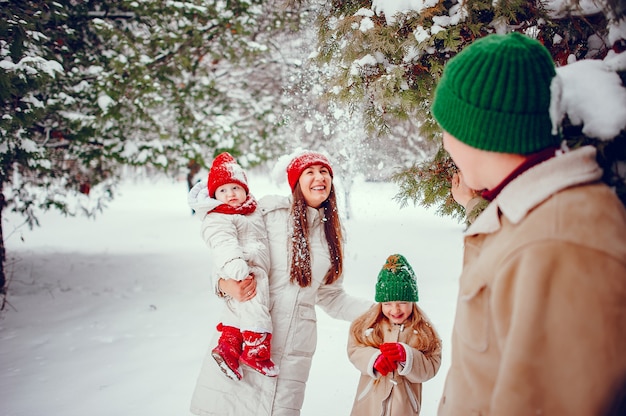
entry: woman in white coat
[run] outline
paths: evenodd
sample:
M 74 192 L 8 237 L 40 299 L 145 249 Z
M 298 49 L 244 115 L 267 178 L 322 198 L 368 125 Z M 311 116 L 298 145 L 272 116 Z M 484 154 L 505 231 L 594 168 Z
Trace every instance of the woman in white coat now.
M 369 301 L 349 296 L 343 289 L 343 238 L 333 182 L 333 171 L 328 159 L 320 153 L 305 151 L 294 156 L 285 171 L 293 194 L 289 197 L 269 196 L 262 198 L 258 203 L 264 218 L 269 240 L 271 265 L 269 276 L 270 286 L 270 311 L 273 324 L 272 359 L 281 370 L 277 378 L 269 378 L 243 367 L 243 378 L 239 382 L 224 377 L 209 352 L 203 364 L 192 399 L 191 410 L 196 415 L 214 415 L 299 416 L 303 402 L 306 384 L 317 341 L 316 304 L 334 318 L 351 321 L 364 312 L 373 304 Z M 220 290 L 238 300 L 245 301 L 254 296 L 255 282 L 251 279 L 240 282 L 230 279 L 219 281 Z

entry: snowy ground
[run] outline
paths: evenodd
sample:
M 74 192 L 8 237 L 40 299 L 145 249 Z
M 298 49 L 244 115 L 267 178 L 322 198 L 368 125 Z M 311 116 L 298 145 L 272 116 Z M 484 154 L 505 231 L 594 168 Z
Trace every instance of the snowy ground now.
M 205 245 L 199 237 L 199 221 L 189 214 L 184 180 L 131 180 L 122 186 L 120 195 L 96 221 L 83 218 L 66 218 L 51 212 L 41 218 L 42 227 L 32 231 L 18 226 L 21 218 L 8 215 L 3 224 L 8 252 L 9 303 L 0 316 L 0 416 L 112 416 L 160 416 L 189 415 L 188 407 L 195 380 L 221 305 L 209 288 Z M 424 384 L 423 416 L 434 416 L 449 363 L 449 341 L 461 261 L 462 226 L 454 220 L 441 218 L 420 208 L 400 208 L 391 199 L 397 190 L 393 184 L 360 182 L 355 184 L 352 201 L 355 216 L 345 224 L 349 241 L 346 250 L 346 288 L 350 293 L 373 299 L 376 277 L 388 254 L 400 253 L 406 256 L 418 275 L 420 303 L 437 328 L 444 341 L 444 361 L 438 376 Z M 358 376 L 346 357 L 347 322 L 333 320 L 319 310 L 319 340 L 302 412 L 302 416 L 349 415 Z M 264 177 L 250 178 L 250 188 L 257 199 L 267 193 L 285 193 Z

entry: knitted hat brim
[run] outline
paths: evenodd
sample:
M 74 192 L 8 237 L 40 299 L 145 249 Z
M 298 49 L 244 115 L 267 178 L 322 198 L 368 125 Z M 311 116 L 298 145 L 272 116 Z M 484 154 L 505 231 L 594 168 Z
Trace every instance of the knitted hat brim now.
M 547 147 L 559 143 L 559 138 L 551 135 L 546 136 L 546 132 L 551 131 L 552 123 L 548 113 L 538 114 L 512 114 L 479 108 L 467 103 L 446 88 L 442 88 L 438 93 L 437 100 L 433 103 L 432 112 L 436 120 L 444 130 L 459 140 L 471 146 L 482 150 L 505 153 L 530 154 Z M 473 127 L 467 128 L 470 119 Z
M 474 42 L 447 63 L 442 78 L 437 87 L 431 109 L 433 116 L 443 129 L 457 139 L 473 147 L 483 150 L 505 153 L 528 154 L 559 144 L 560 138 L 552 134 L 552 123 L 549 112 L 551 82 L 555 74 L 554 64 L 547 50 L 537 41 L 518 33 L 511 33 L 507 35 L 490 35 Z
M 303 171 L 312 166 L 319 165 L 323 166 L 327 168 L 331 177 L 333 177 L 333 170 L 327 157 L 321 153 L 309 151 L 305 151 L 296 157 L 294 157 L 287 167 L 286 170 L 289 185 L 292 191 L 295 187 Z

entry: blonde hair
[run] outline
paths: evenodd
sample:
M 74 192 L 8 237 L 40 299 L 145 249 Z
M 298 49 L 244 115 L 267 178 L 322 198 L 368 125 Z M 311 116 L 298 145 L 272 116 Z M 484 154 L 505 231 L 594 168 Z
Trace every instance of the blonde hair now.
M 441 341 L 436 331 L 422 313 L 416 303 L 413 302 L 411 315 L 404 324 L 404 330 L 410 330 L 407 345 L 417 349 L 427 356 L 436 352 L 441 348 Z M 377 303 L 365 313 L 356 319 L 351 325 L 350 330 L 358 344 L 378 348 L 384 341 L 383 325 L 381 323 L 388 320 L 386 316 L 382 313 L 382 303 Z
M 293 200 L 291 210 L 292 225 L 290 278 L 290 282 L 296 282 L 302 287 L 310 286 L 312 281 L 311 256 L 309 242 L 309 231 L 307 211 L 308 206 L 298 182 L 293 191 Z M 343 234 L 337 204 L 334 185 L 331 183 L 331 190 L 328 198 L 322 203 L 324 232 L 329 250 L 331 265 L 324 278 L 324 284 L 332 284 L 341 276 L 343 268 Z

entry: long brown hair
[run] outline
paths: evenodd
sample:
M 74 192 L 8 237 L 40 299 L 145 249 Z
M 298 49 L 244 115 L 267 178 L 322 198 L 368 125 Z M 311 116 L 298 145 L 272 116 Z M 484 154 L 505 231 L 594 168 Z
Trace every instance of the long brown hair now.
M 431 354 L 435 352 L 440 348 L 441 342 L 437 333 L 430 323 L 424 316 L 416 303 L 413 303 L 411 315 L 404 324 L 404 331 L 411 331 L 407 344 L 412 347 L 417 349 L 425 355 Z M 382 303 L 377 303 L 365 313 L 359 317 L 351 324 L 350 331 L 354 336 L 358 344 L 378 348 L 384 341 L 383 325 L 380 323 L 387 320 L 382 311 Z
M 291 259 L 290 282 L 296 282 L 302 287 L 310 286 L 312 281 L 311 256 L 309 242 L 309 232 L 307 211 L 308 206 L 298 182 L 293 191 L 293 201 L 291 209 L 292 226 L 291 245 Z M 323 222 L 325 235 L 329 250 L 331 265 L 324 278 L 324 284 L 331 284 L 341 277 L 343 266 L 343 236 L 336 198 L 334 185 L 331 183 L 331 190 L 328 198 L 322 204 L 320 208 L 323 209 Z

